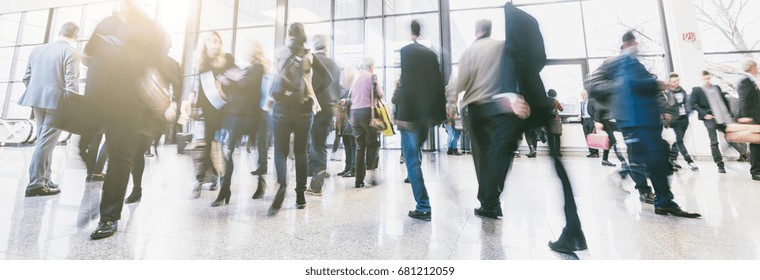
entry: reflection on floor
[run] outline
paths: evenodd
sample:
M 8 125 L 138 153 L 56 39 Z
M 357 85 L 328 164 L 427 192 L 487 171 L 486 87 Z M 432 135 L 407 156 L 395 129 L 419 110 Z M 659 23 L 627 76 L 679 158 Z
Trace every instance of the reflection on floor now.
M 250 200 L 257 180 L 247 172 L 255 168 L 256 156 L 242 151 L 237 153 L 230 205 L 214 208 L 208 207 L 218 193 L 205 190 L 199 199 L 189 198 L 194 178 L 190 159 L 175 153 L 171 145 L 159 150 L 159 157 L 147 158 L 142 202 L 126 206 L 116 236 L 92 242 L 88 236 L 97 224 L 101 183 L 85 183 L 85 170 L 73 147 L 58 147 L 54 155 L 54 181 L 60 184 L 62 194 L 51 197 L 24 198 L 24 191 L 32 148 L 0 148 L 0 259 L 564 259 L 568 257 L 550 251 L 546 244 L 557 237 L 563 226 L 560 185 L 547 158 L 530 159 L 525 157 L 516 160 L 502 198 L 505 217 L 501 220 L 482 219 L 471 212 L 477 206 L 474 170 L 470 156 L 447 156 L 443 153 L 424 153 L 423 168 L 433 207 L 433 221 L 428 223 L 408 218 L 405 214 L 415 206 L 409 185 L 403 183 L 405 172 L 397 151 L 381 151 L 381 173 L 386 182 L 381 186 L 361 189 L 353 189 L 353 179 L 335 176 L 343 167 L 343 161 L 328 161 L 329 177 L 323 198 L 307 196 L 307 209 L 296 210 L 293 190 L 289 192 L 282 211 L 275 217 L 265 215 L 275 192 L 273 163 L 266 178 L 269 188 L 264 199 Z M 590 250 L 578 252 L 579 259 L 760 259 L 760 183 L 750 180 L 748 163 L 730 162 L 727 174 L 718 174 L 713 163 L 699 162 L 700 172 L 684 170 L 671 177 L 676 200 L 685 209 L 702 213 L 703 219 L 685 219 L 655 215 L 652 206 L 639 203 L 631 181 L 620 181 L 611 175 L 613 169 L 601 166 L 599 159 L 568 157 L 563 159 L 570 172 Z M 289 176 L 294 180 L 292 161 Z

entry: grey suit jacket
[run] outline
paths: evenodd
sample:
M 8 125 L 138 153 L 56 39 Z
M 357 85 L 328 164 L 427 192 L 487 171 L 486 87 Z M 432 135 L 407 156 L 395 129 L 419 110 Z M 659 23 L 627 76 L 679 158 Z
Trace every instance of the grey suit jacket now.
M 80 58 L 76 49 L 63 39 L 56 42 L 37 47 L 31 52 L 29 57 L 24 78 L 23 79 L 26 89 L 24 93 L 17 103 L 22 106 L 30 106 L 47 109 L 56 109 L 58 105 L 59 99 L 65 91 L 79 92 L 79 70 Z

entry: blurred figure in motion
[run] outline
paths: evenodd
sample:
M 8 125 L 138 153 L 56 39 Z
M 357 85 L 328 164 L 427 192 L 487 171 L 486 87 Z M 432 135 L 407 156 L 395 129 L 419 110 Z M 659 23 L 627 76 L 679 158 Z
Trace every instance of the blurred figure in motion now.
M 313 37 L 313 43 L 315 50 L 314 59 L 324 67 L 315 67 L 314 76 L 312 80 L 316 97 L 322 110 L 315 115 L 310 135 L 309 168 L 313 175 L 307 193 L 317 196 L 321 196 L 324 181 L 329 175 L 327 172 L 327 138 L 335 116 L 336 106 L 340 98 L 341 91 L 340 80 L 340 68 L 332 59 L 327 56 L 329 50 L 328 45 L 330 41 L 327 35 L 320 34 Z
M 595 110 L 593 103 L 595 103 L 589 98 L 589 94 L 585 89 L 581 93 L 582 100 L 580 104 L 581 115 L 580 113 L 582 128 L 583 128 L 584 136 L 585 137 L 594 132 L 594 128 L 595 128 L 593 116 L 594 116 Z M 599 152 L 597 149 L 589 148 L 589 154 L 585 157 L 594 158 L 599 158 Z
M 682 168 L 677 162 L 677 158 L 680 151 L 689 168 L 693 171 L 699 171 L 684 144 L 684 137 L 689 124 L 689 111 L 687 107 L 688 101 L 688 96 L 686 92 L 680 85 L 680 76 L 676 73 L 669 74 L 669 87 L 665 94 L 667 113 L 671 116 L 670 120 L 666 120 L 666 126 L 674 130 L 676 137 L 676 142 L 671 145 L 669 156 L 671 165 L 678 169 Z
M 693 88 L 690 99 L 691 107 L 698 112 L 698 118 L 702 120 L 707 130 L 710 141 L 710 146 L 713 159 L 717 165 L 719 173 L 726 173 L 725 166 L 721 152 L 717 134 L 718 130 L 725 135 L 726 125 L 733 123 L 733 117 L 730 111 L 729 103 L 720 87 L 711 83 L 711 74 L 707 71 L 703 71 L 702 76 L 704 82 L 703 86 Z M 744 145 L 727 141 L 740 155 L 740 161 L 747 161 L 751 156 Z
M 750 59 L 744 62 L 742 66 L 744 72 L 738 84 L 738 89 L 741 105 L 738 117 L 738 122 L 745 124 L 760 124 L 760 91 L 757 84 L 758 65 L 755 60 Z M 750 144 L 750 159 L 751 166 L 750 171 L 752 179 L 756 181 L 760 181 L 760 144 Z
M 271 97 L 274 101 L 272 111 L 274 122 L 275 166 L 279 187 L 269 213 L 275 215 L 280 208 L 285 197 L 287 188 L 287 158 L 290 151 L 290 139 L 293 134 L 293 151 L 295 156 L 296 186 L 296 208 L 303 209 L 306 205 L 305 194 L 307 181 L 308 163 L 307 147 L 310 131 L 315 114 L 321 110 L 313 86 L 313 78 L 315 62 L 313 56 L 305 46 L 307 39 L 303 23 L 292 23 L 288 30 L 288 39 L 286 45 L 277 50 L 275 57 L 275 64 L 278 74 L 272 90 Z
M 145 165 L 145 158 L 144 154 L 150 150 L 151 144 L 165 132 L 166 122 L 151 120 L 152 114 L 141 115 L 138 121 L 141 125 L 139 129 L 139 138 L 136 147 L 134 157 L 134 165 L 131 172 L 132 176 L 133 188 L 130 194 L 125 200 L 125 204 L 129 204 L 139 202 L 142 197 L 142 181 Z M 183 87 L 183 73 L 179 63 L 169 56 L 168 53 L 171 46 L 171 40 L 167 34 L 165 54 L 158 62 L 157 68 L 158 73 L 161 77 L 162 87 L 171 93 L 171 103 L 167 111 L 172 112 L 174 116 L 178 117 Z M 167 120 L 169 125 L 175 125 L 176 119 L 171 117 L 171 120 Z
M 343 76 L 341 82 L 341 99 L 338 105 L 338 113 L 336 116 L 336 138 L 339 138 L 343 141 L 345 157 L 345 161 L 344 170 L 337 174 L 338 176 L 345 177 L 355 177 L 356 167 L 355 157 L 356 155 L 356 143 L 353 134 L 352 126 L 350 121 L 351 117 L 351 109 L 350 104 L 351 94 L 350 90 L 356 77 L 356 70 L 354 66 L 346 66 L 343 71 Z
M 72 22 L 67 22 L 61 28 L 58 41 L 34 48 L 29 56 L 23 81 L 26 89 L 18 102 L 19 106 L 32 106 L 37 132 L 36 145 L 29 168 L 29 182 L 26 188 L 25 197 L 56 195 L 60 193 L 58 185 L 52 182 L 52 155 L 62 131 L 51 126 L 55 119 L 59 100 L 67 91 L 75 94 L 79 93 L 79 68 L 80 58 L 78 52 L 74 46 L 79 33 L 79 27 Z
M 105 19 L 99 23 L 91 39 L 84 49 L 85 63 L 89 68 L 87 80 L 87 92 L 92 94 L 92 101 L 98 105 L 104 123 L 109 156 L 108 171 L 105 179 L 100 207 L 100 221 L 97 228 L 91 235 L 92 240 L 112 236 L 117 230 L 131 170 L 134 164 L 134 157 L 140 137 L 139 130 L 143 124 L 139 123 L 140 116 L 153 113 L 141 99 L 141 80 L 146 78 L 149 68 L 160 69 L 167 46 L 167 36 L 158 23 L 153 20 L 131 0 L 121 0 L 119 4 L 119 10 L 116 14 Z
M 700 214 L 687 212 L 681 209 L 677 203 L 673 201 L 673 196 L 667 176 L 669 168 L 668 151 L 669 146 L 662 138 L 662 125 L 660 117 L 660 109 L 658 105 L 658 96 L 661 90 L 665 90 L 668 85 L 664 82 L 655 80 L 638 60 L 638 44 L 632 30 L 623 35 L 623 54 L 612 62 L 611 67 L 614 82 L 617 86 L 615 103 L 616 119 L 623 133 L 629 151 L 631 163 L 642 170 L 633 172 L 650 178 L 655 191 L 654 204 L 656 214 L 692 218 L 699 218 Z
M 408 180 L 412 186 L 412 190 L 416 205 L 415 209 L 408 212 L 409 217 L 426 221 L 431 221 L 431 209 L 430 200 L 422 173 L 421 162 L 421 151 L 422 145 L 427 139 L 430 128 L 446 120 L 446 104 L 445 87 L 436 54 L 430 49 L 417 42 L 420 35 L 421 25 L 414 19 L 411 24 L 411 38 L 413 42 L 400 50 L 401 70 L 400 85 L 397 96 L 397 116 L 396 120 L 401 136 L 402 154 L 404 158 L 408 176 Z M 449 141 L 449 154 L 456 150 L 456 139 Z M 451 125 L 447 125 L 450 132 L 450 139 L 456 133 Z M 457 113 L 452 119 L 459 118 Z
M 370 185 L 376 185 L 380 182 L 376 174 L 379 161 L 378 155 L 379 151 L 379 132 L 370 126 L 373 105 L 372 100 L 377 99 L 382 99 L 384 95 L 382 87 L 378 86 L 379 83 L 374 72 L 374 59 L 368 57 L 363 60 L 360 71 L 357 75 L 351 89 L 350 111 L 353 134 L 356 142 L 356 149 L 355 166 L 356 164 L 355 188 L 361 188 L 365 186 L 364 177 L 370 177 Z
M 557 99 L 557 92 L 553 89 L 548 89 L 547 96 L 552 100 L 553 106 L 552 115 L 552 119 L 549 124 L 546 128 L 548 136 L 548 140 L 550 151 L 550 155 L 555 156 L 561 157 L 561 145 L 562 125 L 562 121 L 559 112 L 565 111 L 560 102 Z
M 217 89 L 213 88 L 215 84 L 220 85 L 221 91 L 226 92 L 229 88 L 229 79 L 224 76 L 231 69 L 236 68 L 233 55 L 222 51 L 222 37 L 216 32 L 210 32 L 204 40 L 199 42 L 196 52 L 196 67 L 199 74 L 195 86 L 198 90 L 196 106 L 200 107 L 204 125 L 204 144 L 201 163 L 196 172 L 196 178 L 198 182 L 193 190 L 193 197 L 199 197 L 203 182 L 212 181 L 211 190 L 215 189 L 218 179 L 224 171 L 218 168 L 219 164 L 216 160 L 220 159 L 216 155 L 222 152 L 219 142 L 215 142 L 216 136 L 221 129 L 224 121 L 223 104 L 218 102 Z M 212 75 L 213 81 L 202 82 L 203 76 Z M 220 197 L 225 198 L 228 194 L 220 192 Z

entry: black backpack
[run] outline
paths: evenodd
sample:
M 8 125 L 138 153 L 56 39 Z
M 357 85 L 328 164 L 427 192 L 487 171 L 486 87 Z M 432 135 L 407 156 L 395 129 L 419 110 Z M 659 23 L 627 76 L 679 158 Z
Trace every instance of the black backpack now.
M 301 104 L 306 99 L 304 77 L 304 58 L 296 55 L 291 55 L 284 64 L 274 79 L 270 94 L 277 102 L 292 104 Z

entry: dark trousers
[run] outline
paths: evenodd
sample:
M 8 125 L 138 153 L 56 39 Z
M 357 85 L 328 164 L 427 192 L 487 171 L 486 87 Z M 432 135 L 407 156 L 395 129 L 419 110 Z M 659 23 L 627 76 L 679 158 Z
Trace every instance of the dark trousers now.
M 524 133 L 525 139 L 531 151 L 533 151 L 537 149 L 538 136 L 536 132 L 536 129 L 528 129 L 524 131 Z
M 355 161 L 356 153 L 356 144 L 354 136 L 350 135 L 342 135 L 341 137 L 344 145 L 345 159 L 345 164 L 344 171 L 354 171 L 355 173 L 356 167 Z
M 87 171 L 87 175 L 98 174 L 95 172 L 96 166 L 96 162 L 100 148 L 104 132 L 97 132 L 89 135 L 82 135 L 79 143 L 80 155 L 85 164 Z
M 223 113 L 220 111 L 209 105 L 210 106 L 202 108 L 204 120 L 204 139 L 205 145 L 202 157 L 203 159 L 201 166 L 196 172 L 196 178 L 200 181 L 204 179 L 208 170 L 214 168 L 211 156 L 212 142 L 214 141 L 216 132 L 221 129 L 223 120 Z M 219 176 L 222 174 L 217 174 L 215 175 Z
M 629 152 L 629 158 L 632 168 L 635 166 L 643 170 L 631 173 L 642 174 L 646 174 L 652 182 L 655 194 L 654 206 L 660 208 L 679 207 L 673 200 L 673 193 L 671 192 L 669 182 L 667 177 L 669 168 L 668 155 L 668 145 L 662 138 L 662 126 L 653 126 L 651 127 L 627 127 L 622 129 Z
M 582 123 L 582 127 L 584 134 L 584 136 L 588 136 L 590 134 L 594 132 L 595 125 L 593 119 L 589 118 L 582 118 L 581 125 Z M 598 154 L 598 150 L 596 149 L 589 148 L 589 153 L 592 154 Z
M 689 163 L 693 162 L 693 160 L 689 154 L 684 144 L 684 139 L 685 133 L 689 125 L 688 117 L 684 116 L 673 120 L 670 125 L 670 126 L 674 131 L 676 135 L 676 143 L 673 143 L 670 149 L 669 159 L 674 161 L 677 160 L 679 150 L 685 161 Z
M 751 175 L 760 175 L 760 144 L 751 144 L 749 145 L 750 153 L 750 160 L 751 166 L 750 171 Z
M 514 153 L 517 148 L 519 136 L 522 132 L 523 121 L 511 114 L 503 114 L 483 117 L 479 115 L 479 109 L 477 105 L 469 105 L 466 114 L 466 119 L 469 124 L 472 147 L 472 153 L 479 187 L 477 196 L 482 208 L 486 210 L 497 211 L 501 210 L 500 196 L 504 188 L 505 180 L 514 158 Z
M 608 120 L 602 120 L 601 122 L 604 128 L 603 128 L 608 137 L 610 144 L 610 148 L 614 150 L 616 156 L 621 163 L 625 163 L 626 161 L 624 157 L 621 152 L 617 149 L 616 142 L 616 138 L 614 132 L 617 130 L 616 123 L 612 122 Z M 609 154 L 610 150 L 608 149 L 603 152 L 602 160 L 607 161 L 609 158 Z
M 254 127 L 256 123 L 255 116 L 249 115 L 226 115 L 224 123 L 224 127 L 228 132 L 226 145 L 224 150 L 225 170 L 221 182 L 221 188 L 224 189 L 229 190 L 231 185 L 231 180 L 234 169 L 233 154 L 236 147 L 240 141 L 243 135 L 251 131 L 255 131 Z
M 307 155 L 307 150 L 308 138 L 313 119 L 313 114 L 308 104 L 291 106 L 286 106 L 277 104 L 274 108 L 273 113 L 274 123 L 273 128 L 274 132 L 275 160 L 275 166 L 278 184 L 282 187 L 287 185 L 287 157 L 290 152 L 290 137 L 292 133 L 294 138 L 293 144 L 295 159 L 296 181 L 296 192 L 303 192 L 306 190 L 308 162 Z
M 719 142 L 717 136 L 717 131 L 723 132 L 725 137 L 726 124 L 717 124 L 715 120 L 712 120 L 704 120 L 704 124 L 707 129 L 710 140 L 711 150 L 714 161 L 716 163 L 722 162 L 723 158 L 719 146 Z M 730 146 L 734 148 L 740 155 L 749 157 L 749 153 L 744 145 L 738 143 L 728 142 Z
M 251 141 L 255 141 L 257 146 L 256 146 L 258 158 L 257 169 L 261 169 L 266 170 L 268 167 L 268 151 L 270 144 L 270 136 L 269 138 L 271 123 L 271 119 L 269 114 L 263 112 L 259 118 L 255 119 L 255 125 L 252 126 L 252 130 L 249 135 L 249 146 Z
M 555 156 L 561 156 L 561 143 L 560 138 L 561 140 L 561 135 L 552 133 L 547 133 L 548 138 L 548 142 L 550 153 L 550 155 Z
M 109 156 L 108 171 L 104 181 L 101 201 L 100 206 L 100 221 L 115 221 L 120 219 L 123 202 L 125 198 L 127 185 L 129 181 L 130 174 L 134 164 L 135 153 L 140 136 L 137 131 L 135 121 L 117 123 L 113 123 L 108 126 L 106 130 L 106 140 L 108 143 L 108 152 Z
M 145 165 L 145 152 L 149 150 L 153 141 L 151 137 L 143 135 L 139 135 L 134 155 L 133 156 L 133 167 L 131 173 L 132 173 L 133 189 L 141 190 L 142 184 L 142 179 L 144 171 Z
M 379 133 L 369 126 L 371 118 L 371 108 L 363 108 L 351 111 L 353 133 L 355 138 L 356 148 L 355 167 L 356 165 L 356 174 L 355 183 L 363 182 L 366 176 L 366 170 L 374 170 L 378 168 L 379 138 Z
M 97 154 L 97 158 L 94 169 L 93 174 L 102 174 L 104 170 L 105 166 L 106 163 L 109 157 L 107 150 L 108 148 L 108 143 L 106 140 L 101 146 L 100 150 Z
M 327 166 L 327 138 L 334 115 L 331 108 L 325 108 L 315 115 L 311 130 L 309 156 L 309 164 L 310 170 L 315 176 L 320 172 L 325 171 Z

